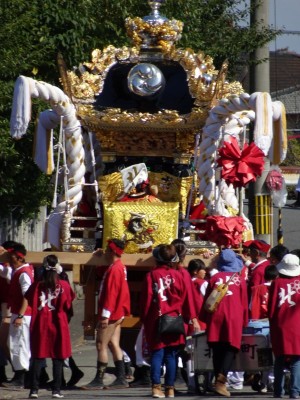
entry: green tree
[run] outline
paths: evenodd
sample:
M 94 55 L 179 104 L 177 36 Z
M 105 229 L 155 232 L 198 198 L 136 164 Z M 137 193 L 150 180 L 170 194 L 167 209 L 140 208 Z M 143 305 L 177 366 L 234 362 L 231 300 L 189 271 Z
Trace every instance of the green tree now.
M 144 16 L 149 14 L 150 10 L 146 0 L 128 0 L 124 1 L 112 0 L 33 0 L 29 2 L 24 0 L 0 0 L 0 57 L 1 61 L 0 82 L 0 143 L 1 147 L 0 162 L 0 216 L 8 215 L 13 209 L 15 216 L 21 219 L 30 218 L 38 209 L 40 204 L 48 203 L 51 186 L 48 178 L 38 170 L 31 158 L 34 123 L 37 113 L 46 106 L 34 101 L 34 111 L 27 135 L 18 142 L 11 140 L 9 132 L 9 122 L 13 93 L 14 82 L 19 75 L 23 75 L 54 84 L 59 85 L 59 78 L 56 62 L 58 53 L 62 54 L 70 70 L 84 61 L 89 61 L 91 52 L 95 48 L 101 49 L 110 44 L 120 47 L 131 44 L 125 33 L 124 23 L 125 17 Z M 262 29 L 248 24 L 250 9 L 244 0 L 167 0 L 160 12 L 170 18 L 174 17 L 185 23 L 182 39 L 176 46 L 181 47 L 191 47 L 196 51 L 200 49 L 214 58 L 217 69 L 226 58 L 230 63 L 230 73 L 233 78 L 238 65 L 248 62 L 246 55 L 273 38 L 276 33 L 270 29 Z

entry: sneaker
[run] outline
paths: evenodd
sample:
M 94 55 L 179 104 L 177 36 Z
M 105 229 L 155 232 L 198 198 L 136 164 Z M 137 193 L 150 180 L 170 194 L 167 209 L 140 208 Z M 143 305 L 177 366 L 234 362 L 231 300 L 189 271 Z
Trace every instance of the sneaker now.
M 175 397 L 174 388 L 174 387 L 167 386 L 165 389 L 165 397 L 168 398 L 173 398 Z
M 265 394 L 269 391 L 268 390 L 266 386 L 262 387 L 262 389 L 260 391 L 260 393 Z
M 29 397 L 27 398 L 38 398 L 38 391 L 36 390 L 31 390 L 29 394 Z
M 243 373 L 242 376 L 240 372 L 229 372 L 227 376 L 227 381 L 226 386 L 231 389 L 236 390 L 242 390 L 243 388 L 244 380 Z
M 225 386 L 227 386 L 231 389 L 236 390 L 242 390 L 243 388 L 243 383 L 229 383 L 229 384 Z
M 63 396 L 60 392 L 52 392 L 52 398 L 58 398 L 59 399 L 64 398 L 64 394 Z

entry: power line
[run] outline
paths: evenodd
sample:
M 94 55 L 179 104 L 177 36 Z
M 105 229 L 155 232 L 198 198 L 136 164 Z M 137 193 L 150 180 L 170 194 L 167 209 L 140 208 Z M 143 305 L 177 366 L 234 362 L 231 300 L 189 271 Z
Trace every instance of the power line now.
M 290 34 L 299 35 L 300 33 L 300 31 L 288 30 L 282 30 L 281 32 L 284 34 Z

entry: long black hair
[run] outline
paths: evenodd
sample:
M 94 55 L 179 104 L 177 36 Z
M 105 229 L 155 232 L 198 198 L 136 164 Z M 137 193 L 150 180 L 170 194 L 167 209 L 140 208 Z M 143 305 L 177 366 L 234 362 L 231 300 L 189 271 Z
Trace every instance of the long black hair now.
M 52 291 L 55 291 L 57 284 L 59 280 L 59 276 L 57 272 L 57 268 L 59 265 L 59 261 L 56 255 L 52 254 L 51 254 L 47 256 L 46 256 L 43 261 L 43 272 L 41 278 L 41 285 L 44 289 L 48 289 Z

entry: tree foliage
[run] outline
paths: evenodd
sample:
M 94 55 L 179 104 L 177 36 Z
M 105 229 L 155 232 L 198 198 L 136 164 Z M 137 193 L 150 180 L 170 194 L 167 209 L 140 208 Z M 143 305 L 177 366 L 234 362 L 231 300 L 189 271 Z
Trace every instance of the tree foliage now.
M 30 124 L 27 135 L 18 142 L 13 141 L 9 134 L 9 124 L 14 82 L 19 75 L 23 75 L 54 84 L 59 85 L 59 78 L 56 64 L 57 54 L 61 52 L 70 70 L 84 61 L 89 61 L 91 52 L 94 48 L 102 48 L 110 44 L 120 47 L 131 44 L 125 33 L 124 23 L 125 17 L 144 16 L 150 13 L 147 1 L 133 0 L 122 1 L 118 0 L 33 0 L 29 2 L 24 0 L 0 0 L 0 57 L 1 61 L 0 84 L 0 143 L 1 147 L 0 164 L 0 216 L 8 215 L 13 209 L 16 216 L 22 219 L 30 218 L 38 209 L 40 204 L 48 202 L 51 189 L 50 181 L 36 167 L 31 158 L 34 121 Z M 202 50 L 213 57 L 217 69 L 226 58 L 230 63 L 231 73 L 233 77 L 238 65 L 247 62 L 246 55 L 273 38 L 275 34 L 272 30 L 249 25 L 249 6 L 242 0 L 167 0 L 160 12 L 170 18 L 174 17 L 185 23 L 183 35 L 177 47 L 189 47 L 195 50 Z M 35 121 L 36 112 L 47 106 L 36 103 L 32 118 Z

